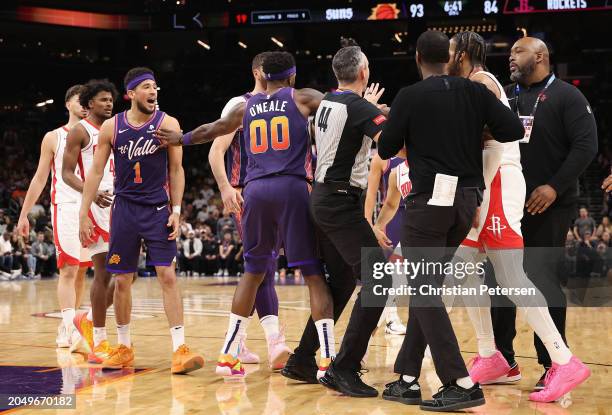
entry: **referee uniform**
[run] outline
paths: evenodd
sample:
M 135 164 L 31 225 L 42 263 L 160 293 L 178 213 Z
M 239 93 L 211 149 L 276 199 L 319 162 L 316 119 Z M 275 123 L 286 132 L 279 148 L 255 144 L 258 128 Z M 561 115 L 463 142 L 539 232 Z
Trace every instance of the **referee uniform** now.
M 337 318 L 350 297 L 355 285 L 355 279 L 360 277 L 362 264 L 362 248 L 370 248 L 365 250 L 364 269 L 371 270 L 374 262 L 385 262 L 385 257 L 369 224 L 364 217 L 361 196 L 367 187 L 368 157 L 373 140 L 381 131 L 386 121 L 385 115 L 374 105 L 352 91 L 338 91 L 326 94 L 320 105 L 315 118 L 315 137 L 318 154 L 314 188 L 311 195 L 311 210 L 317 231 L 321 253 L 330 275 L 330 284 L 334 301 L 334 313 Z M 377 396 L 376 390 L 362 383 L 362 389 L 342 389 L 342 378 L 354 378 L 360 369 L 360 363 L 366 351 L 369 339 L 376 326 L 384 307 L 385 299 L 381 300 L 381 307 L 363 307 L 360 291 L 351 314 L 339 353 L 320 383 L 352 396 Z M 368 281 L 364 281 L 362 291 L 367 288 Z

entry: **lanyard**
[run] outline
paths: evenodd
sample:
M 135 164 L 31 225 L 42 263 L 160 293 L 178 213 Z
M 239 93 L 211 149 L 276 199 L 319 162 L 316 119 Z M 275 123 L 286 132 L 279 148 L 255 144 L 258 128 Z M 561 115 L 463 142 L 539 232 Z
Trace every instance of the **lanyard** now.
M 551 75 L 543 90 L 539 93 L 536 100 L 531 113 L 530 116 L 534 116 L 541 98 L 544 94 L 547 89 L 552 83 L 555 79 L 555 75 L 551 73 Z M 516 107 L 516 111 L 518 116 L 520 117 L 519 104 L 520 85 L 517 83 L 515 87 Z

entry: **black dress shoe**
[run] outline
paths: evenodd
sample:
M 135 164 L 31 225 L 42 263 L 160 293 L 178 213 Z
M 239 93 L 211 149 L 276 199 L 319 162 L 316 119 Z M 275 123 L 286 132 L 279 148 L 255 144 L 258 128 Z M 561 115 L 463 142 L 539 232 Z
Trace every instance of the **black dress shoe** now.
M 435 411 L 442 412 L 455 411 L 485 404 L 484 395 L 478 383 L 468 389 L 462 388 L 454 381 L 441 387 L 438 393 L 434 394 L 432 400 L 426 400 L 421 403 L 420 408 L 425 411 Z
M 335 368 L 333 362 L 328 368 L 324 376 L 319 379 L 319 383 L 329 388 L 351 397 L 378 397 L 378 391 L 374 388 L 364 383 L 361 379 L 361 377 L 365 371 L 361 370 L 354 371 Z
M 421 392 L 419 384 L 416 379 L 409 383 L 404 381 L 400 375 L 399 380 L 385 385 L 386 387 L 382 395 L 383 399 L 398 402 L 409 405 L 417 405 L 421 404 Z M 411 389 L 415 384 L 419 389 Z
M 283 369 L 280 371 L 281 375 L 290 379 L 311 384 L 316 384 L 318 383 L 316 375 L 318 368 L 315 357 L 306 358 L 299 356 L 296 354 L 291 354 Z

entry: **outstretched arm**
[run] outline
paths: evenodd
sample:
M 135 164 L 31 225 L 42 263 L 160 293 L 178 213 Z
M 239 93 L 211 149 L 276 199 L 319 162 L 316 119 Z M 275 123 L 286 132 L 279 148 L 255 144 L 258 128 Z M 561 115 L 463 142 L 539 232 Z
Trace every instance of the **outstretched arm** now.
M 317 90 L 310 88 L 304 88 L 295 90 L 294 97 L 300 111 L 306 117 L 310 116 L 315 114 L 324 96 L 324 94 Z
M 172 210 L 167 226 L 173 228 L 168 239 L 173 240 L 178 237 L 180 230 L 180 209 L 182 202 L 185 184 L 185 179 L 184 170 L 182 166 L 182 157 L 183 151 L 182 147 L 174 146 L 168 148 L 169 173 L 170 189 L 170 195 Z M 180 126 L 177 120 L 173 117 L 167 116 L 162 123 L 166 129 L 180 133 Z
M 220 191 L 225 208 L 227 211 L 235 213 L 239 211 L 242 203 L 242 198 L 239 191 L 232 187 L 227 176 L 224 157 L 233 140 L 235 132 L 221 136 L 214 140 L 209 152 L 208 158 L 214 176 Z
M 18 224 L 18 232 L 24 237 L 29 235 L 29 224 L 28 215 L 34 205 L 40 196 L 46 184 L 50 171 L 55 149 L 57 144 L 57 134 L 53 131 L 46 133 L 41 144 L 41 152 L 36 172 L 30 183 L 20 214 Z
M 220 136 L 231 133 L 241 126 L 246 104 L 240 103 L 233 107 L 231 111 L 225 116 L 211 123 L 204 124 L 189 132 L 183 135 L 180 131 L 175 131 L 164 128 L 158 129 L 153 135 L 164 144 L 175 145 L 190 145 L 201 144 L 209 142 Z

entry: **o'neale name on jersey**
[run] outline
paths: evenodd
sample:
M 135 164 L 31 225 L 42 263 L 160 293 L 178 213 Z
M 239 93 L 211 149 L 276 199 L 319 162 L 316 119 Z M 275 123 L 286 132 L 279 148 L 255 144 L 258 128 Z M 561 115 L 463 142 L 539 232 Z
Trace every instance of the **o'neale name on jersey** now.
M 135 142 L 129 139 L 129 145 L 124 145 L 119 147 L 118 149 L 122 155 L 127 153 L 129 161 L 135 157 L 139 157 L 154 154 L 159 147 L 159 146 L 155 144 L 153 139 L 148 139 L 141 145 L 145 137 L 141 137 Z
M 261 114 L 265 112 L 286 112 L 285 108 L 288 101 L 270 101 L 266 102 L 260 103 L 250 107 L 249 111 L 251 116 L 256 116 L 257 114 Z

